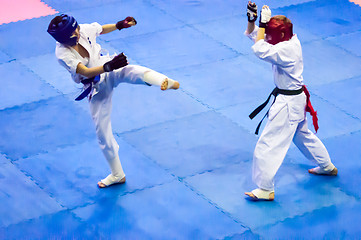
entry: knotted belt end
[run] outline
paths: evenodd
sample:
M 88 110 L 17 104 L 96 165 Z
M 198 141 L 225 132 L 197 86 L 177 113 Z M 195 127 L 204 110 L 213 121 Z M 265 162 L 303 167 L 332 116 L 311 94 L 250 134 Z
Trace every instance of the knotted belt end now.
M 84 85 L 89 84 L 91 85 L 89 86 L 85 89 L 83 91 L 75 100 L 75 101 L 79 101 L 83 99 L 89 95 L 93 86 L 93 84 L 95 84 L 100 81 L 100 75 L 98 75 L 92 78 L 88 78 L 81 81 Z

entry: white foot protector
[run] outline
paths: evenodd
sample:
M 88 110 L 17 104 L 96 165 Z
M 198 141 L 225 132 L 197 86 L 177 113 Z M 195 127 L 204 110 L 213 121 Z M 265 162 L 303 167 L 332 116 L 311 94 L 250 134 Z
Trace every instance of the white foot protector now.
M 173 80 L 169 78 L 168 78 L 164 81 L 168 81 L 167 89 L 169 89 L 173 87 L 176 81 Z
M 262 200 L 273 201 L 274 199 L 274 191 L 263 190 L 263 189 L 258 188 L 256 189 L 255 189 L 251 191 L 254 196 L 255 196 L 254 200 Z
M 325 175 L 336 176 L 338 174 L 338 170 L 337 168 L 333 166 L 333 168 L 329 169 L 324 169 L 320 167 L 316 167 L 308 170 L 309 173 L 317 175 Z
M 125 181 L 125 176 L 121 177 L 117 177 L 111 174 L 109 174 L 106 178 L 102 179 L 101 182 L 102 183 L 107 187 L 111 185 L 116 184 L 124 183 Z

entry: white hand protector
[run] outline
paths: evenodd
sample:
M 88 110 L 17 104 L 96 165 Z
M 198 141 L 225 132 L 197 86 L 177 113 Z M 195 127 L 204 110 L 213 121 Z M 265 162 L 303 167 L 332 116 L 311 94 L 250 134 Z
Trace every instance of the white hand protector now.
M 262 6 L 261 15 L 259 23 L 259 27 L 265 28 L 266 27 L 268 22 L 270 21 L 271 17 L 271 11 L 267 5 Z

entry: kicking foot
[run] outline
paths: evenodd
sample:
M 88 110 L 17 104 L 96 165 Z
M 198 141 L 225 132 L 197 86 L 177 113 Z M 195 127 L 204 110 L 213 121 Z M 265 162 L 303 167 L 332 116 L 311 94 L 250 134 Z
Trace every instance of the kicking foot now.
M 161 90 L 174 89 L 178 89 L 180 85 L 178 81 L 172 80 L 168 78 L 166 78 L 161 85 Z
M 111 174 L 109 175 L 104 179 L 102 179 L 102 180 L 98 182 L 98 186 L 99 188 L 103 188 L 116 184 L 122 184 L 126 182 L 126 178 L 124 175 L 124 177 L 120 179 L 119 177 L 116 177 Z
M 335 166 L 333 169 L 334 170 L 327 171 L 319 167 L 314 167 L 316 168 L 309 169 L 308 172 L 312 174 L 319 175 L 320 175 L 337 176 L 338 172 L 338 170 Z
M 245 195 L 249 196 L 253 201 L 261 201 L 259 200 L 266 201 L 273 201 L 274 199 L 274 191 L 269 191 L 257 188 L 258 189 L 255 189 L 250 192 L 245 192 Z

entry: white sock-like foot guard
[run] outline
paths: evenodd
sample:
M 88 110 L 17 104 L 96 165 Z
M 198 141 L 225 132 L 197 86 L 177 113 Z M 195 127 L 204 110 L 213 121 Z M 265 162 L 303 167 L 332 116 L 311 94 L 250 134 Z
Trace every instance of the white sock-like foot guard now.
M 108 176 L 100 181 L 102 183 L 107 187 L 112 185 L 115 184 L 120 184 L 125 182 L 125 176 L 126 175 L 117 177 L 111 174 L 108 175 Z
M 258 188 L 253 190 L 249 193 L 244 193 L 247 195 L 251 198 L 256 201 L 260 200 L 269 201 L 273 201 L 274 199 L 274 191 L 265 190 Z
M 324 168 L 318 167 L 320 166 L 308 170 L 309 173 L 317 175 L 323 175 L 336 176 L 338 173 L 338 169 L 331 163 L 332 164 L 325 168 Z

